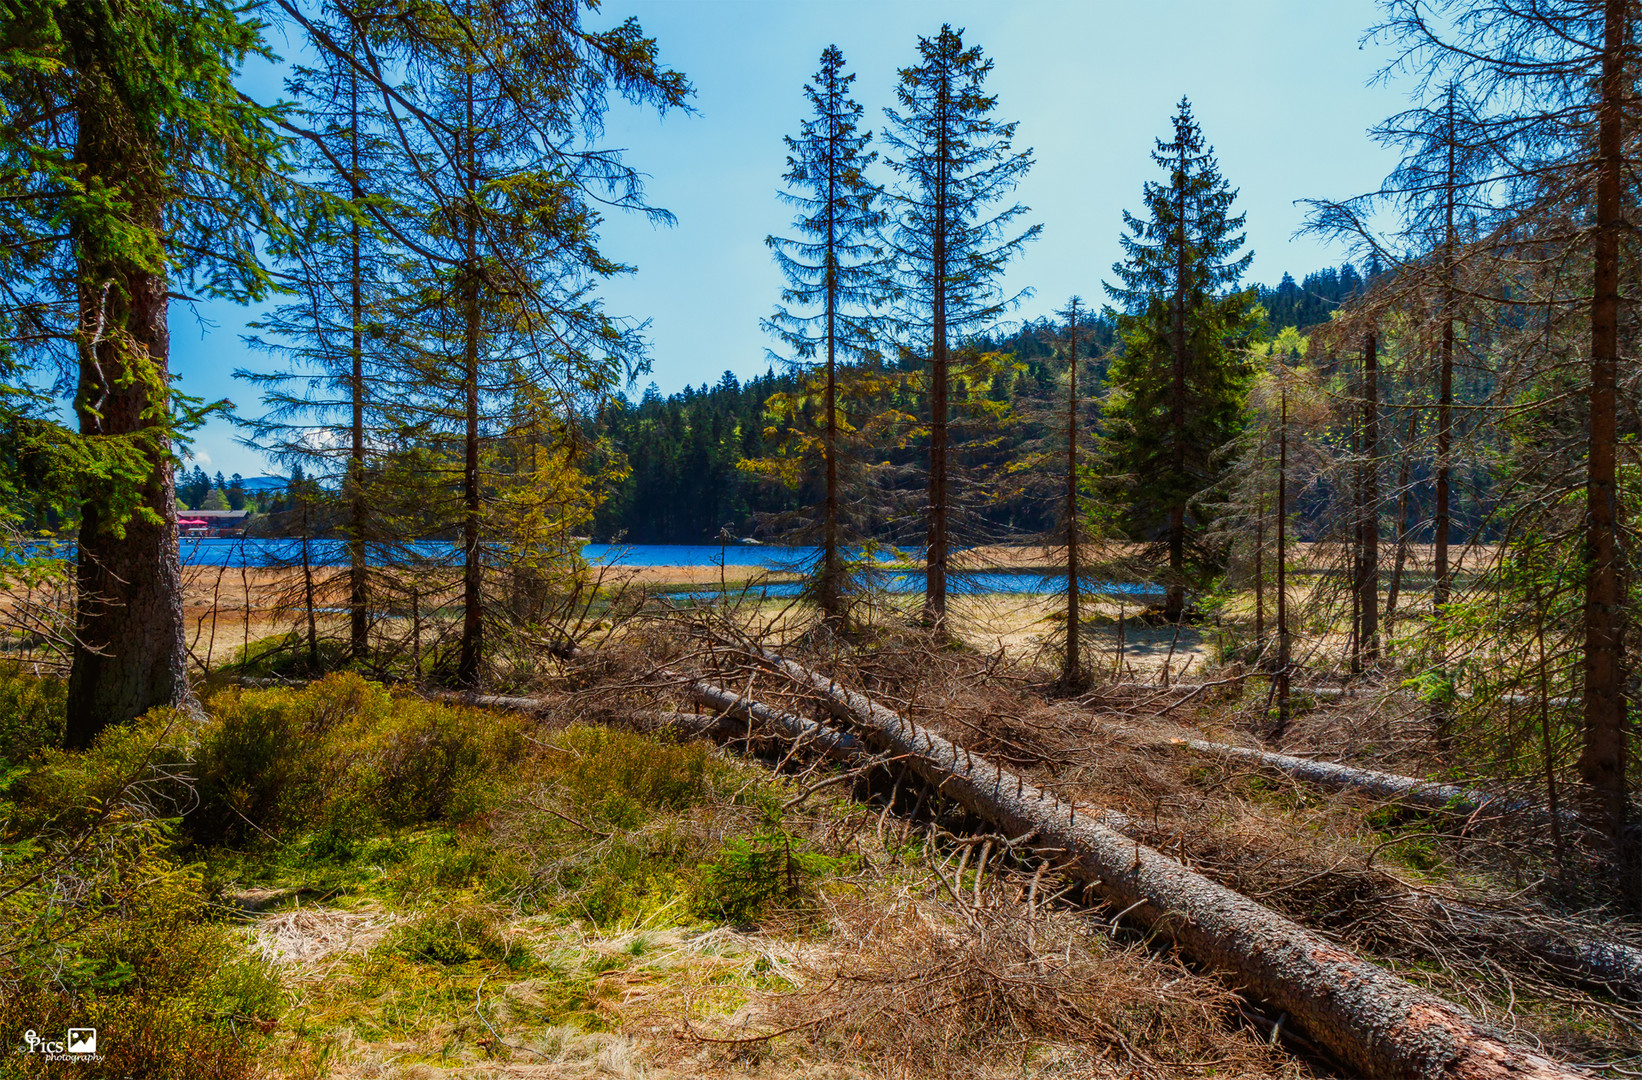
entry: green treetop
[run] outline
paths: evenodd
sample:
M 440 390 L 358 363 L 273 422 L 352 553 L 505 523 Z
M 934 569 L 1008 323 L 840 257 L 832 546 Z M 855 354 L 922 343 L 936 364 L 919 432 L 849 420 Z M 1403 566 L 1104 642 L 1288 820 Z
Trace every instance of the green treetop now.
M 1236 434 L 1249 373 L 1241 345 L 1258 323 L 1253 291 L 1236 288 L 1253 255 L 1242 253 L 1244 216 L 1230 213 L 1236 194 L 1222 176 L 1185 99 L 1181 99 L 1171 141 L 1158 140 L 1152 159 L 1167 171 L 1167 180 L 1144 185 L 1145 217 L 1124 213 L 1123 260 L 1112 267 L 1121 284 L 1105 286 L 1117 309 L 1108 313 L 1115 320 L 1120 348 L 1110 367 L 1104 452 L 1125 527 L 1135 537 L 1164 542 L 1169 557 L 1165 616 L 1178 622 L 1184 609 L 1185 586 L 1206 561 L 1200 538 L 1205 524 L 1199 498 L 1220 483 L 1223 466 L 1217 454 Z

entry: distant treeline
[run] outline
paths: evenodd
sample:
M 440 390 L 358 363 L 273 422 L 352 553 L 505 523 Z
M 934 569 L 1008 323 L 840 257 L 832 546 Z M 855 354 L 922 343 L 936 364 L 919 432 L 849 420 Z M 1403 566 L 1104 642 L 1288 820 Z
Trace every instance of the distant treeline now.
M 785 515 L 799 504 L 796 492 L 738 468 L 739 461 L 762 458 L 783 441 L 782 421 L 766 414 L 765 403 L 773 394 L 793 392 L 800 383 L 800 372 L 772 370 L 743 382 L 727 370 L 716 385 L 701 384 L 664 397 L 652 383 L 636 403 L 620 397 L 599 416 L 596 429 L 626 455 L 631 471 L 597 512 L 592 530 L 596 539 L 650 544 L 710 542 L 723 531 L 734 537 L 758 536 L 761 516 Z M 992 390 L 992 397 L 1009 402 L 1015 421 L 1004 435 L 1004 454 L 1043 439 L 1040 407 L 1066 370 L 1054 344 L 1063 327 L 1042 317 L 967 343 L 977 350 L 1002 354 L 1013 360 Z M 1302 330 L 1327 321 L 1341 302 L 1362 290 L 1364 276 L 1350 263 L 1313 272 L 1298 283 L 1286 272 L 1275 287 L 1255 286 L 1271 328 L 1293 326 Z M 995 504 L 985 515 L 1004 532 L 1032 533 L 1048 526 L 1047 508 L 1023 502 Z M 1086 326 L 1087 371 L 1103 386 L 1106 355 L 1115 344 L 1111 322 L 1099 318 Z

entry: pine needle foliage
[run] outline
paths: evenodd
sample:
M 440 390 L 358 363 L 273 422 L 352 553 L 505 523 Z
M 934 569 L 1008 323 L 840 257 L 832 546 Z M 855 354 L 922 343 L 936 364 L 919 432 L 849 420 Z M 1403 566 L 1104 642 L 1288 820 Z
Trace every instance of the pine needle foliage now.
M 1185 98 L 1173 119 L 1172 139 L 1158 140 L 1152 158 L 1168 174 L 1165 182 L 1148 182 L 1143 189 L 1146 217 L 1124 212 L 1123 259 L 1112 267 L 1119 283 L 1105 288 L 1118 308 L 1107 313 L 1116 323 L 1120 347 L 1110 366 L 1104 452 L 1123 526 L 1134 537 L 1160 543 L 1167 555 L 1165 618 L 1178 622 L 1183 616 L 1187 584 L 1198 582 L 1218 559 L 1201 541 L 1207 524 L 1202 497 L 1219 486 L 1225 466 L 1215 453 L 1237 433 L 1249 372 L 1241 347 L 1258 326 L 1253 290 L 1237 289 L 1253 253 L 1237 254 L 1244 244 L 1244 216 L 1231 213 L 1237 193 L 1223 177 Z
M 847 95 L 855 76 L 845 72 L 843 54 L 834 44 L 822 52 L 820 69 L 804 90 L 814 114 L 802 123 L 799 136 L 785 138 L 788 150 L 785 201 L 799 212 L 794 222 L 799 238 L 765 238 L 787 283 L 780 307 L 764 325 L 790 351 L 794 364 L 817 359 L 823 363 L 818 441 L 822 503 L 819 527 L 802 531 L 819 537 L 821 549 L 813 577 L 813 594 L 823 614 L 837 625 L 845 621 L 849 572 L 846 546 L 862 538 L 849 531 L 842 508 L 847 424 L 839 414 L 840 360 L 863 357 L 875 347 L 881 322 L 876 312 L 889 297 L 884 250 L 878 239 L 884 220 L 881 191 L 864 173 L 877 156 L 866 149 L 872 134 L 859 128 L 863 107 Z
M 1014 188 L 1033 164 L 1031 150 L 1014 150 L 1015 122 L 1001 122 L 995 115 L 997 96 L 985 94 L 984 84 L 994 65 L 977 46 L 964 46 L 962 31 L 946 24 L 935 37 L 918 39 L 919 64 L 902 69 L 896 93 L 899 108 L 886 108 L 888 164 L 899 179 L 890 198 L 895 221 L 890 234 L 897 265 L 899 328 L 910 356 L 928 364 L 929 447 L 925 619 L 939 631 L 946 614 L 948 558 L 953 539 L 950 490 L 951 434 L 948 428 L 954 344 L 986 329 L 1027 294 L 1004 295 L 997 283 L 1004 268 L 1042 229 L 1037 224 L 1015 233 L 1015 224 L 1028 208 L 1018 203 L 993 213 L 990 206 Z

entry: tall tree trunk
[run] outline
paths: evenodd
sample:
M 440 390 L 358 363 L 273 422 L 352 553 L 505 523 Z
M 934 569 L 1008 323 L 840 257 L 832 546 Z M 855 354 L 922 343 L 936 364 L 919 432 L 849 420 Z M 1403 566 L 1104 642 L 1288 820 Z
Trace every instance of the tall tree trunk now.
M 843 626 L 844 616 L 841 582 L 843 571 L 840 549 L 838 498 L 838 456 L 836 334 L 837 288 L 836 218 L 837 145 L 840 136 L 836 119 L 842 107 L 834 69 L 828 68 L 828 160 L 827 231 L 825 265 L 826 373 L 824 446 L 825 470 L 822 570 L 819 601 L 824 615 L 837 626 Z
M 1362 656 L 1371 664 L 1377 662 L 1379 650 L 1378 604 L 1379 578 L 1379 514 L 1380 498 L 1378 482 L 1379 428 L 1379 376 L 1376 332 L 1370 331 L 1365 341 L 1363 379 L 1363 483 L 1362 488 L 1360 604 L 1361 613 L 1360 640 Z
M 1434 531 L 1434 572 L 1433 609 L 1439 620 L 1451 595 L 1451 569 L 1449 563 L 1450 529 L 1450 469 L 1452 402 L 1452 361 L 1454 338 L 1453 319 L 1444 318 L 1440 365 L 1433 527 Z
M 479 274 L 477 246 L 476 140 L 472 73 L 466 76 L 467 155 L 464 181 L 466 201 L 465 256 L 463 267 L 464 363 L 463 375 L 464 423 L 464 457 L 462 510 L 462 538 L 464 557 L 463 594 L 463 624 L 457 675 L 457 684 L 465 689 L 478 685 L 482 650 L 483 615 L 481 550 L 479 542 L 481 499 L 479 476 L 479 379 L 478 362 L 480 331 Z
M 195 701 L 187 679 L 181 576 L 169 427 L 168 284 L 165 274 L 108 243 L 105 230 L 74 226 L 78 264 L 79 378 L 74 404 L 82 435 L 136 441 L 148 463 L 137 513 L 118 519 L 111 508 L 128 495 L 109 480 L 91 487 L 83 504 L 77 544 L 75 642 L 66 700 L 65 744 L 85 748 L 106 725 L 130 720 L 157 706 L 189 706 Z M 85 77 L 76 104 L 78 131 L 75 160 L 88 184 L 102 180 L 129 203 L 128 221 L 157 239 L 163 231 L 160 179 L 139 172 L 150 155 L 132 144 L 132 131 L 143 131 L 105 78 Z
M 1577 768 L 1587 789 L 1589 822 L 1608 836 L 1615 847 L 1621 888 L 1634 899 L 1639 891 L 1634 845 L 1626 842 L 1626 798 L 1627 704 L 1625 698 L 1625 575 L 1617 540 L 1622 522 L 1617 473 L 1617 389 L 1620 247 L 1623 178 L 1622 97 L 1626 90 L 1622 60 L 1630 4 L 1623 0 L 1607 0 L 1605 5 L 1604 44 L 1599 88 L 1592 328 L 1585 553 L 1583 745 Z
M 1456 293 L 1455 282 L 1455 209 L 1457 178 L 1456 174 L 1455 89 L 1450 84 L 1447 100 L 1447 165 L 1444 190 L 1445 231 L 1443 244 L 1441 334 L 1435 475 L 1433 608 L 1440 622 L 1451 594 L 1451 575 L 1449 563 L 1450 524 L 1450 461 L 1452 436 L 1453 374 Z
M 312 501 L 306 489 L 302 494 L 301 537 L 301 566 L 303 578 L 303 598 L 310 672 L 317 674 L 321 668 L 317 633 L 315 585 L 312 556 L 312 541 L 314 533 L 311 517 Z
M 943 74 L 936 100 L 941 134 L 938 140 L 934 197 L 935 207 L 932 252 L 932 316 L 930 409 L 931 423 L 930 445 L 928 546 L 926 556 L 925 620 L 939 637 L 947 636 L 947 576 L 949 552 L 948 459 L 948 349 L 946 319 L 947 233 L 947 186 L 950 149 L 947 129 L 950 93 L 950 74 Z
M 1179 187 L 1175 244 L 1177 260 L 1171 338 L 1172 383 L 1170 405 L 1171 453 L 1171 482 L 1175 487 L 1169 512 L 1168 538 L 1169 580 L 1166 591 L 1164 616 L 1167 622 L 1179 624 L 1184 614 L 1185 505 L 1187 484 L 1185 473 L 1185 417 L 1187 386 L 1187 353 L 1185 319 L 1187 260 L 1185 189 L 1183 182 Z M 1185 148 L 1182 142 L 1178 167 L 1180 177 L 1186 172 Z
M 1388 640 L 1393 634 L 1400 588 L 1408 555 L 1409 539 L 1412 527 L 1408 519 L 1411 503 L 1410 491 L 1411 449 L 1417 435 L 1418 411 L 1410 409 L 1409 430 L 1399 466 L 1397 485 L 1397 544 L 1392 575 L 1388 586 L 1385 615 L 1385 630 Z
M 1352 488 L 1351 535 L 1351 565 L 1348 588 L 1351 612 L 1348 642 L 1349 670 L 1352 675 L 1360 674 L 1362 669 L 1362 600 L 1364 565 L 1362 516 L 1364 511 L 1363 495 L 1364 491 L 1363 465 L 1360 458 L 1362 433 L 1359 422 L 1353 420 L 1351 438 L 1351 454 L 1354 461 Z
M 1277 737 L 1285 734 L 1290 718 L 1290 660 L 1291 656 L 1286 581 L 1286 527 L 1287 487 L 1286 481 L 1288 389 L 1285 371 L 1281 399 L 1276 505 L 1276 611 L 1278 643 L 1276 696 L 1278 707 Z
M 350 231 L 351 292 L 350 299 L 351 331 L 351 355 L 350 392 L 351 401 L 350 454 L 347 473 L 348 488 L 350 652 L 355 659 L 362 659 L 368 654 L 368 571 L 366 560 L 367 503 L 364 488 L 365 454 L 363 344 L 363 303 L 360 224 L 355 220 Z M 350 137 L 350 185 L 352 197 L 357 204 L 363 194 L 360 182 L 358 91 L 357 73 L 350 73 L 350 108 L 353 125 Z
M 1264 524 L 1265 508 L 1263 494 L 1257 498 L 1255 513 L 1254 568 L 1255 612 L 1255 639 L 1257 650 L 1261 656 L 1264 652 L 1265 627 L 1264 623 L 1265 609 L 1264 582 Z
M 1066 642 L 1061 682 L 1068 687 L 1082 684 L 1079 593 L 1080 589 L 1079 512 L 1077 492 L 1078 348 L 1077 304 L 1069 305 L 1070 346 L 1069 351 L 1069 387 L 1066 426 L 1067 449 L 1065 507 L 1067 554 L 1067 573 Z

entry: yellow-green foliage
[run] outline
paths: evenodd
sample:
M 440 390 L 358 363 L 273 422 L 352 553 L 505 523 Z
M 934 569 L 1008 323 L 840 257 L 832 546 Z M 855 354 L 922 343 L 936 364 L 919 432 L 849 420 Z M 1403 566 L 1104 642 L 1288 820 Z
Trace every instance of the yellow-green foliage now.
M 211 920 L 200 872 L 176 856 L 170 818 L 188 792 L 178 778 L 187 721 L 164 711 L 127 726 L 110 728 L 87 753 L 47 752 L 34 770 L 12 773 L 0 791 L 0 970 L 0 1077 L 56 1075 L 62 1069 L 37 1055 L 12 1054 L 28 1028 L 60 1039 L 67 1026 L 97 1026 L 102 1075 L 165 1078 L 254 1076 L 259 1023 L 271 1020 L 284 1009 L 278 982 L 262 962 L 244 957 L 229 928 Z
M 64 726 L 66 687 L 59 679 L 36 677 L 8 667 L 0 667 L 0 764 L 24 762 L 38 757 L 43 750 L 61 743 Z
M 194 835 L 209 840 L 242 835 L 254 830 L 276 835 L 293 829 L 325 827 L 343 835 L 357 835 L 369 829 L 464 818 L 492 804 L 499 782 L 523 756 L 523 719 L 395 696 L 354 674 L 340 672 L 300 690 L 229 691 L 212 698 L 213 723 L 202 732 L 198 756 L 200 806 L 188 818 Z
M 577 727 L 564 732 L 558 742 L 562 752 L 550 755 L 544 766 L 544 777 L 559 786 L 573 803 L 602 822 L 628 829 L 659 812 L 680 810 L 707 802 L 723 785 L 735 782 L 737 771 L 713 755 L 707 743 L 667 744 L 644 736 L 603 728 Z
M 755 836 L 731 838 L 714 857 L 699 867 L 690 885 L 690 912 L 700 918 L 733 924 L 757 924 L 780 914 L 801 911 L 815 899 L 815 878 L 838 865 L 841 861 L 808 851 L 788 833 L 768 833 Z
M 438 964 L 455 965 L 477 960 L 499 961 L 515 971 L 529 966 L 529 953 L 508 940 L 493 912 L 472 904 L 458 903 L 434 909 L 397 928 L 390 939 L 389 947 L 411 960 Z
M 415 1038 L 428 1024 L 471 1023 L 475 989 L 499 967 L 527 978 L 540 989 L 544 1021 L 598 1026 L 593 969 L 535 953 L 518 916 L 535 928 L 569 918 L 603 926 L 700 920 L 751 924 L 790 914 L 813 896 L 813 880 L 834 867 L 780 827 L 783 792 L 757 768 L 734 763 L 709 746 L 590 726 L 534 731 L 530 719 L 397 697 L 353 674 L 337 674 L 302 689 L 226 690 L 207 700 L 208 719 L 164 710 L 106 731 L 88 752 L 41 750 L 30 764 L 0 769 L 0 1041 L 18 1046 L 22 1031 L 97 1026 L 108 1076 L 251 1078 L 269 1053 L 308 1054 L 344 1029 L 360 1037 Z M 220 894 L 252 884 L 325 898 L 324 905 L 368 904 L 400 920 L 386 940 L 339 966 L 327 993 L 323 1019 L 291 1014 L 278 975 L 255 955 Z M 0 1054 L 0 1077 L 46 1075 L 24 1055 Z M 56 687 L 33 687 L 13 698 L 19 711 L 55 701 Z

